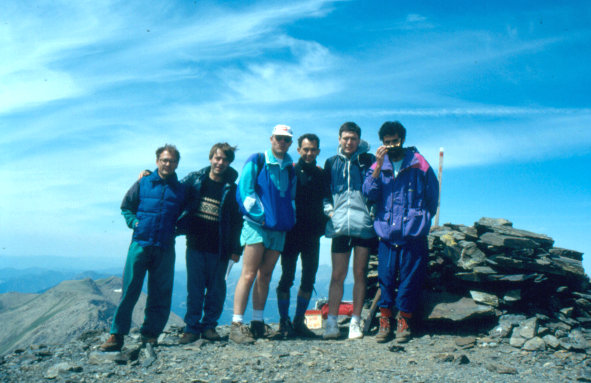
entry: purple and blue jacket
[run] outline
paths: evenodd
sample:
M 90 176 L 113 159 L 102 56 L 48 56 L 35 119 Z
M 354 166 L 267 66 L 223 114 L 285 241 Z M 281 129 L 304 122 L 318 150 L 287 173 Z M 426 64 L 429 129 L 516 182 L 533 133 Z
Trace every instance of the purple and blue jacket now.
M 376 178 L 372 177 L 376 164 L 372 165 L 365 179 L 363 186 L 363 193 L 371 201 L 376 202 L 376 214 L 374 226 L 377 235 L 384 241 L 392 245 L 404 245 L 408 240 L 428 236 L 432 217 L 436 214 L 439 192 L 438 182 L 433 170 L 423 156 L 413 147 L 405 148 L 405 153 L 400 170 L 395 178 L 392 163 L 386 154 L 380 176 Z

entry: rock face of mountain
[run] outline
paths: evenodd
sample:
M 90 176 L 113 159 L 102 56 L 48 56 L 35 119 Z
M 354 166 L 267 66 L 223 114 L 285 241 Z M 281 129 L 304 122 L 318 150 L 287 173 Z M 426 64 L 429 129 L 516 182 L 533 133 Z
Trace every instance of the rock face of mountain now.
M 107 331 L 121 295 L 121 279 L 114 277 L 95 281 L 89 279 L 65 281 L 41 294 L 10 293 L 0 294 L 0 321 L 2 328 L 0 335 L 0 355 L 19 348 L 25 348 L 32 344 L 59 344 L 75 339 L 85 332 L 91 330 Z M 133 326 L 139 326 L 143 320 L 143 312 L 145 305 L 145 295 L 142 295 L 133 313 Z M 168 324 L 183 324 L 182 320 L 172 313 Z

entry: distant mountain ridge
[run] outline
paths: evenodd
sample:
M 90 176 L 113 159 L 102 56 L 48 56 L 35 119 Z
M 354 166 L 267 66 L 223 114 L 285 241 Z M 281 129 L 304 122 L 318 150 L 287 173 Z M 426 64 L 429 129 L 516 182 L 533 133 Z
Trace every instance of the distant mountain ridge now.
M 10 268 L 0 268 L 0 321 L 2 328 L 0 335 L 0 355 L 17 348 L 23 348 L 32 344 L 44 344 L 62 343 L 66 340 L 74 339 L 84 331 L 93 330 L 108 331 L 114 311 L 120 300 L 121 276 L 122 267 L 99 270 L 61 269 L 55 270 L 42 267 L 14 268 L 12 264 Z M 186 270 L 175 271 L 171 316 L 168 324 L 184 326 L 182 318 L 186 311 Z M 219 325 L 227 325 L 231 323 L 235 287 L 241 272 L 241 264 L 236 264 L 227 278 L 227 293 L 223 312 L 219 321 Z M 267 323 L 279 323 L 279 318 L 275 291 L 281 275 L 281 269 L 278 265 L 273 275 L 264 317 Z M 315 289 L 310 307 L 314 306 L 315 300 L 327 298 L 332 267 L 320 264 L 317 275 Z M 145 297 L 143 293 L 134 312 L 132 328 L 142 325 Z M 290 313 L 294 314 L 301 271 L 298 268 L 292 291 Z M 345 285 L 344 299 L 350 299 L 352 288 L 352 276 L 350 272 Z M 249 301 L 245 314 L 245 320 L 250 321 L 252 307 Z
M 51 344 L 62 343 L 75 339 L 85 332 L 91 330 L 108 330 L 115 309 L 120 299 L 121 279 L 116 277 L 112 277 L 95 281 L 89 278 L 78 280 L 71 280 L 62 282 L 56 286 L 40 294 L 15 292 L 0 294 L 0 321 L 2 328 L 0 335 L 0 355 L 15 349 L 26 347 L 32 344 Z M 143 293 L 135 308 L 132 319 L 132 326 L 139 326 L 143 320 L 143 313 L 146 297 Z M 183 325 L 182 320 L 172 312 L 168 324 Z
M 67 280 L 76 280 L 88 278 L 95 280 L 107 278 L 111 276 L 115 276 L 120 275 L 121 271 L 117 269 L 112 269 L 99 271 L 85 270 L 58 270 L 39 267 L 29 267 L 24 269 L 8 268 L 0 268 L 0 293 L 16 292 L 29 293 L 41 293 L 55 286 L 61 282 Z

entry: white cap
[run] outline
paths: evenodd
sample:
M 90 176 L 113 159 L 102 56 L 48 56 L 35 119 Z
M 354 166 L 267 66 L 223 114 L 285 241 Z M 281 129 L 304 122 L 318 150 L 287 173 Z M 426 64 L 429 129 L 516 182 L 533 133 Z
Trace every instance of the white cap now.
M 293 137 L 292 128 L 286 125 L 278 124 L 273 128 L 272 135 L 277 136 L 286 136 Z

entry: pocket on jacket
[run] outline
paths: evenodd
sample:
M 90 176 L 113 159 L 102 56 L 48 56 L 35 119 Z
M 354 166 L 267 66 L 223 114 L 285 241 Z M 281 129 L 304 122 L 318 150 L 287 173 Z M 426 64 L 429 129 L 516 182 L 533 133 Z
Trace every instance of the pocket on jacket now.
M 408 214 L 404 218 L 402 223 L 403 227 L 403 237 L 420 237 L 428 235 L 430 227 L 430 223 L 431 219 L 430 214 L 424 210 L 420 209 L 409 209 Z

